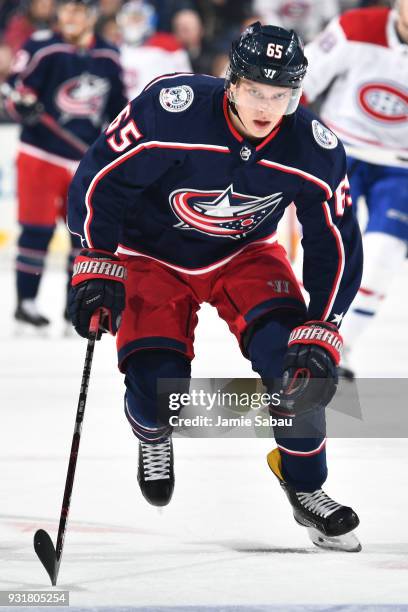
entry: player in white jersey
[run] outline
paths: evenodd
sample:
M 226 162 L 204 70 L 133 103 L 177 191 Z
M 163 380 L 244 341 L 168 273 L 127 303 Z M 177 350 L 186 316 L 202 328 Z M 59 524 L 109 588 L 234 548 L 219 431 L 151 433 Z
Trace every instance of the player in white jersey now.
M 178 72 L 191 72 L 192 68 L 187 53 L 180 45 L 173 35 L 163 32 L 155 32 L 156 26 L 156 16 L 154 8 L 142 0 L 132 0 L 125 4 L 118 16 L 118 22 L 123 38 L 123 44 L 121 48 L 121 60 L 124 71 L 127 94 L 130 100 L 136 97 L 151 80 L 163 74 Z
M 344 141 L 348 155 L 348 174 L 350 181 L 352 198 L 357 202 L 360 196 L 365 196 L 368 213 L 368 220 L 364 237 L 365 265 L 361 288 L 342 327 L 343 334 L 349 353 L 351 346 L 373 318 L 388 290 L 395 273 L 399 270 L 407 254 L 408 228 L 408 0 L 399 0 L 392 9 L 381 7 L 352 10 L 331 22 L 322 34 L 305 48 L 310 68 L 304 82 L 305 102 L 311 102 L 327 89 L 320 112 L 324 120 Z M 354 373 L 344 365 L 342 374 L 352 379 Z
M 271 23 L 289 29 L 294 29 L 301 37 L 305 43 L 315 38 L 326 24 L 340 12 L 339 0 L 255 0 L 254 5 L 254 13 L 259 15 L 265 23 Z

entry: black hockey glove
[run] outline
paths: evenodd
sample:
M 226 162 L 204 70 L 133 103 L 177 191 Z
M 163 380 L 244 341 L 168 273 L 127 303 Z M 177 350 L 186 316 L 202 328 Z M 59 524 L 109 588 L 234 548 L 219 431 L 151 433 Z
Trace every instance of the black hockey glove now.
M 42 114 L 44 111 L 44 107 L 35 94 L 31 92 L 20 92 L 16 90 L 13 90 L 6 103 L 6 111 L 15 119 L 25 125 L 32 126 L 38 123 Z
M 330 402 L 335 394 L 338 382 L 337 368 L 340 358 L 343 343 L 337 327 L 331 323 L 316 321 L 310 321 L 295 328 L 290 334 L 287 352 L 284 359 L 284 371 L 280 396 L 280 408 L 292 414 L 297 415 L 326 407 Z
M 124 264 L 112 253 L 89 249 L 84 249 L 75 259 L 72 279 L 68 299 L 68 314 L 78 334 L 86 338 L 88 337 L 91 317 L 96 310 L 102 309 L 102 316 L 99 330 L 108 332 L 115 335 L 120 325 L 122 312 L 125 306 L 125 290 L 124 281 L 126 277 L 126 269 Z

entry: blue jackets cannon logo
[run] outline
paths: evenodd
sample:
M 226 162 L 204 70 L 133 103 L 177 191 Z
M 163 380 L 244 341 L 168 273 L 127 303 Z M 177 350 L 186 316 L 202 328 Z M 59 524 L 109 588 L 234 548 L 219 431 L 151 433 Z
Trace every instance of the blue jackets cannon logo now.
M 181 222 L 174 226 L 184 230 L 196 230 L 211 236 L 239 239 L 257 228 L 277 207 L 283 198 L 282 192 L 272 194 L 265 197 L 256 197 L 234 192 L 232 184 L 223 191 L 215 190 L 204 191 L 186 188 L 173 191 L 169 198 L 172 209 Z

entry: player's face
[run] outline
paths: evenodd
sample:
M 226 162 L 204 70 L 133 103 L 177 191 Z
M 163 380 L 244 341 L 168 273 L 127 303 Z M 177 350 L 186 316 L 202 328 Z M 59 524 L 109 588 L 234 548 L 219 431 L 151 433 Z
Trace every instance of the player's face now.
M 47 20 L 51 19 L 54 15 L 55 11 L 55 5 L 54 0 L 32 0 L 30 7 L 30 11 L 33 16 L 38 20 Z
M 255 82 L 244 79 L 240 79 L 237 84 L 230 86 L 230 100 L 234 102 L 238 111 L 240 120 L 244 126 L 245 130 L 235 121 L 236 126 L 239 131 L 243 132 L 243 135 L 255 138 L 263 138 L 267 136 L 285 113 L 291 100 L 292 90 L 289 88 L 273 86 Z
M 93 14 L 86 6 L 72 2 L 66 2 L 61 5 L 58 10 L 58 25 L 62 35 L 66 39 L 72 41 L 76 41 L 78 40 L 92 29 L 94 24 L 94 18 Z
M 400 0 L 397 4 L 398 16 L 397 28 L 400 36 L 406 42 L 408 42 L 408 0 Z
M 141 44 L 148 29 L 148 24 L 145 16 L 142 12 L 138 13 L 134 12 L 135 13 L 130 13 L 121 17 L 119 21 L 124 40 L 130 44 Z

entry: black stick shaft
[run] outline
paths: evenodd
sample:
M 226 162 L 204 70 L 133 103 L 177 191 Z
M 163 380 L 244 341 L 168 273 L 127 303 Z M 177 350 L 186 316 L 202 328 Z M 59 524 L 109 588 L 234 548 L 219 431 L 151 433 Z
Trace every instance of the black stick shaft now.
M 73 147 L 83 156 L 89 147 L 89 145 L 83 141 L 71 132 L 59 125 L 59 124 L 50 114 L 43 112 L 40 117 L 40 122 L 46 127 L 60 138 Z
M 85 359 L 77 409 L 75 425 L 71 448 L 66 480 L 59 525 L 56 547 L 56 557 L 58 568 L 61 561 L 70 505 L 76 467 L 82 427 L 86 403 L 95 343 L 98 332 L 100 317 L 100 311 L 97 311 L 92 317 L 90 325 L 90 330 Z

